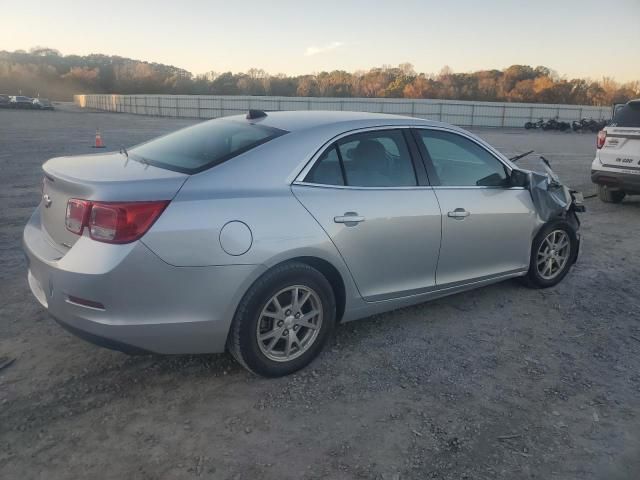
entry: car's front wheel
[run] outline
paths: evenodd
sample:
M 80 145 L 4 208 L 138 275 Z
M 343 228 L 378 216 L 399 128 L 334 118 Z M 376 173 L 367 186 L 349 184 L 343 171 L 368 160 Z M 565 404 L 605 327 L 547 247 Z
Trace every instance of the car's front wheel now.
M 524 280 L 527 285 L 534 288 L 546 288 L 556 285 L 566 276 L 574 261 L 577 254 L 578 242 L 575 230 L 569 223 L 560 220 L 545 225 L 537 234 L 532 245 L 529 270 Z
M 228 348 L 237 361 L 254 373 L 269 377 L 277 377 L 292 373 L 306 366 L 318 355 L 333 330 L 336 317 L 336 306 L 334 293 L 327 279 L 316 269 L 306 264 L 298 262 L 289 262 L 273 268 L 266 273 L 252 285 L 241 301 L 231 326 L 227 343 Z

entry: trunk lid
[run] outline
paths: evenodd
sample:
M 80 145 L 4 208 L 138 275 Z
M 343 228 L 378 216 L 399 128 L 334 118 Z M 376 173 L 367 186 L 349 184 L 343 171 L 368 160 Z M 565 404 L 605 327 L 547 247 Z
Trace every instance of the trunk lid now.
M 171 200 L 187 179 L 188 175 L 156 167 L 135 161 L 118 152 L 92 155 L 54 158 L 44 163 L 43 198 L 40 205 L 42 228 L 53 244 L 64 250 L 71 248 L 79 237 L 66 229 L 65 221 L 67 201 L 71 198 L 99 201 L 136 201 Z

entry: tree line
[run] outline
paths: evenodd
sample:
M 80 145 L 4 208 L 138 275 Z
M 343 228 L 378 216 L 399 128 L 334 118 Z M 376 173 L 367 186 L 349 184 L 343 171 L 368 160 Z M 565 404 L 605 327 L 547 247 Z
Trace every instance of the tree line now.
M 121 57 L 95 54 L 85 56 L 65 55 L 54 49 L 36 46 L 29 51 L 0 51 L 0 93 L 47 97 L 58 100 L 70 100 L 73 94 L 86 93 L 155 94 L 271 95 L 282 96 L 424 98 L 437 99 L 572 104 L 603 106 L 620 103 L 640 96 L 640 80 L 621 84 L 608 77 L 597 80 L 564 78 L 545 66 L 513 65 L 503 70 L 485 70 L 468 73 L 456 73 L 446 66 L 437 74 L 418 73 L 410 63 L 404 63 L 395 67 L 387 65 L 364 71 L 349 72 L 340 70 L 295 76 L 269 74 L 263 70 L 254 68 L 244 73 L 214 72 L 198 75 L 173 66 Z

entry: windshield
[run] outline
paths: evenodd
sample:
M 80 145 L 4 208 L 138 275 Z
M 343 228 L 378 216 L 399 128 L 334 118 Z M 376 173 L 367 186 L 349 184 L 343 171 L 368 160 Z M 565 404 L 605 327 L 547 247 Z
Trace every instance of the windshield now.
M 630 102 L 618 109 L 615 114 L 611 125 L 617 127 L 640 127 L 640 102 Z
M 148 142 L 133 148 L 129 152 L 134 158 L 138 157 L 144 161 L 159 167 L 190 174 L 202 171 L 247 151 L 287 132 L 273 128 L 240 121 L 234 121 L 218 119 L 205 122 L 175 132 Z

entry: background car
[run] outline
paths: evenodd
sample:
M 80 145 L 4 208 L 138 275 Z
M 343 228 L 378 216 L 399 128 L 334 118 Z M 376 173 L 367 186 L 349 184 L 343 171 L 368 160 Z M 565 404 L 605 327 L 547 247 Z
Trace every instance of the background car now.
M 34 295 L 59 323 L 83 338 L 117 350 L 180 353 L 230 352 L 247 369 L 265 376 L 281 376 L 305 367 L 319 352 L 337 324 L 519 276 L 533 287 L 550 287 L 562 280 L 578 255 L 578 222 L 573 211 L 563 209 L 547 220 L 537 213 L 527 174 L 485 142 L 462 129 L 441 123 L 391 115 L 346 112 L 252 112 L 246 115 L 207 121 L 118 153 L 52 159 L 44 164 L 43 199 L 24 230 L 23 243 L 29 264 L 28 281 Z
M 591 179 L 598 187 L 598 196 L 603 202 L 621 203 L 626 195 L 635 195 L 640 194 L 640 99 L 635 99 L 616 109 L 611 123 L 598 133 L 596 153 L 591 170 Z
M 8 108 L 10 105 L 10 96 L 5 94 L 0 94 L 0 108 Z
M 54 109 L 53 105 L 49 99 L 43 98 L 34 98 L 32 103 L 35 108 L 40 109 L 48 110 L 52 110 Z
M 29 97 L 23 96 L 10 96 L 10 108 L 19 108 L 30 109 L 34 108 L 33 103 L 33 99 Z

